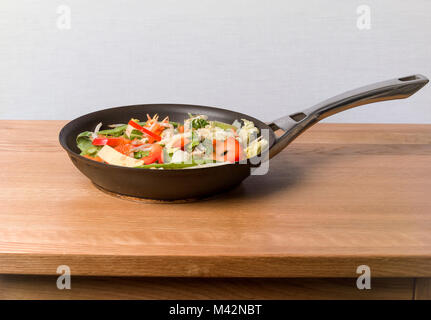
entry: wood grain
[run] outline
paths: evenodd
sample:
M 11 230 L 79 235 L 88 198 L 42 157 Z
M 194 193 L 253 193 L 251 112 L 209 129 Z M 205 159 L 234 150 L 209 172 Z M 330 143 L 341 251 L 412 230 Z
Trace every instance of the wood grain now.
M 180 299 L 225 299 L 229 300 L 240 299 L 396 299 L 411 300 L 413 291 L 413 278 L 400 278 L 396 279 L 386 278 L 372 279 L 371 290 L 359 290 L 356 286 L 356 279 L 348 279 L 344 278 L 336 279 L 266 279 L 258 278 L 254 279 L 234 278 L 215 279 L 195 278 L 128 278 L 106 277 L 72 277 L 71 290 L 59 290 L 56 286 L 56 277 L 50 276 L 10 276 L 1 275 L 0 280 L 0 299 Z
M 181 204 L 145 204 L 117 199 L 97 190 L 72 164 L 59 145 L 57 135 L 65 121 L 0 121 L 0 165 L 4 168 L 0 173 L 0 273 L 21 274 L 55 274 L 58 265 L 70 265 L 73 275 L 209 277 L 356 277 L 356 266 L 363 264 L 370 265 L 373 277 L 431 277 L 431 125 L 356 125 L 318 124 L 300 137 L 272 161 L 268 175 L 250 177 L 237 189 L 205 201 Z
M 416 278 L 414 284 L 414 299 L 417 300 L 431 300 L 431 278 Z

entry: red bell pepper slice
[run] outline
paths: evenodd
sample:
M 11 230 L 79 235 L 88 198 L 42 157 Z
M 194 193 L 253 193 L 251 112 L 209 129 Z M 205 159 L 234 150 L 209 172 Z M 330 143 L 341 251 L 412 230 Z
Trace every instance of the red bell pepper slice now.
M 102 146 L 106 145 L 110 146 L 115 147 L 121 144 L 128 143 L 128 140 L 127 140 L 122 137 L 113 137 L 109 138 L 105 137 L 98 137 L 94 139 L 93 138 L 92 144 L 96 146 Z
M 150 155 L 149 155 L 140 159 L 145 162 L 143 163 L 145 164 L 151 164 L 157 161 L 157 162 L 162 164 L 163 162 L 163 147 L 158 144 L 154 144 L 150 152 Z
M 132 120 L 130 120 L 128 124 L 132 126 L 133 128 L 142 132 L 145 134 L 146 134 L 158 141 L 159 141 L 162 139 L 161 136 L 160 136 L 145 128 L 140 125 L 134 121 Z
M 182 136 L 178 138 L 177 139 L 173 144 L 172 142 L 172 147 L 175 148 L 181 148 L 183 151 L 185 146 L 186 145 L 191 142 L 190 139 L 184 137 L 184 135 L 180 135 Z
M 241 160 L 245 157 L 241 146 L 239 142 L 235 138 L 229 137 L 225 141 L 221 141 L 213 140 L 214 153 L 213 156 L 214 160 L 221 161 L 225 161 L 233 163 Z

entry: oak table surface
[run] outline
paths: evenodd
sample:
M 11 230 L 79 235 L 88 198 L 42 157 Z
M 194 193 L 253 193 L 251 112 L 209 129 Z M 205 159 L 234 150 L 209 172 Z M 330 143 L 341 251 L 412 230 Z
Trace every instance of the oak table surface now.
M 251 176 L 235 189 L 202 201 L 180 204 L 141 203 L 117 198 L 100 191 L 76 169 L 58 143 L 58 134 L 65 121 L 0 121 L 0 274 L 38 274 L 55 275 L 59 265 L 68 265 L 74 275 L 178 277 L 355 277 L 357 265 L 369 265 L 375 277 L 431 277 L 431 125 L 319 124 L 305 133 L 270 162 L 269 174 L 261 176 Z

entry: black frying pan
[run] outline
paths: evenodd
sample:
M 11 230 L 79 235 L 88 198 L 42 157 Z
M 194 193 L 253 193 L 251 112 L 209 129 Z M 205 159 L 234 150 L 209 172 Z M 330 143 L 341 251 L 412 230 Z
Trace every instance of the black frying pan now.
M 357 106 L 385 100 L 400 99 L 406 98 L 413 94 L 427 84 L 429 80 L 420 74 L 377 83 L 356 89 L 331 98 L 303 111 L 280 118 L 268 124 L 247 115 L 223 109 L 202 106 L 174 104 L 153 104 L 126 106 L 107 109 L 87 114 L 70 122 L 62 128 L 59 136 L 60 144 L 67 152 L 74 165 L 95 184 L 102 188 L 115 193 L 136 197 L 165 200 L 175 200 L 204 197 L 227 190 L 237 185 L 250 175 L 250 171 L 253 164 L 249 162 L 244 164 L 230 164 L 204 168 L 188 169 L 163 170 L 128 168 L 100 163 L 86 158 L 79 155 L 79 150 L 76 145 L 76 136 L 81 132 L 91 130 L 100 122 L 104 124 L 119 123 L 126 123 L 132 118 L 146 119 L 146 114 L 159 114 L 161 118 L 168 116 L 170 120 L 181 122 L 187 117 L 187 113 L 208 115 L 209 119 L 230 123 L 237 119 L 247 119 L 253 121 L 257 128 L 269 130 L 269 159 L 277 154 L 303 132 L 322 119 L 334 114 Z M 282 129 L 285 133 L 278 139 L 274 134 L 274 130 Z

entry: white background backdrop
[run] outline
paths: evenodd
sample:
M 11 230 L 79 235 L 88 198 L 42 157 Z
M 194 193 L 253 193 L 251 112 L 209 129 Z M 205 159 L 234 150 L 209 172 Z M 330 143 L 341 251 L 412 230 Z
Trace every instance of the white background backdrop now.
M 301 110 L 335 94 L 369 83 L 415 73 L 431 76 L 431 1 L 424 0 L 324 1 L 300 0 L 243 1 L 235 0 L 132 1 L 72 0 L 67 1 L 47 0 L 42 1 L 0 0 L 0 119 L 71 119 L 88 112 L 111 106 L 145 103 L 176 102 L 224 107 L 249 114 L 266 121 Z M 387 102 L 358 108 L 326 119 L 331 122 L 348 122 L 431 123 L 431 85 L 409 99 Z M 357 6 L 367 4 L 371 9 L 371 30 L 357 29 Z M 71 28 L 67 30 L 57 28 L 57 7 L 67 4 L 71 10 Z

